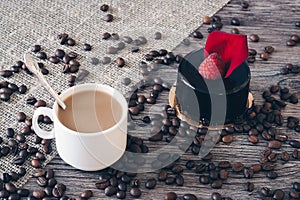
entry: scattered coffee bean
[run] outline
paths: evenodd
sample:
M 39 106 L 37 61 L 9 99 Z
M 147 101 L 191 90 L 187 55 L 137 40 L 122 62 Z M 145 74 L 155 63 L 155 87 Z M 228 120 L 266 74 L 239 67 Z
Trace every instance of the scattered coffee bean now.
M 59 63 L 60 60 L 55 56 L 50 56 L 48 59 L 50 62 L 55 64 Z
M 295 148 L 299 149 L 300 147 L 300 142 L 296 140 L 291 140 L 289 141 L 290 147 L 291 145 L 294 149 Z
M 249 2 L 245 1 L 242 1 L 241 4 L 242 9 L 244 10 L 248 9 L 249 5 Z
M 240 162 L 237 162 L 232 165 L 232 170 L 235 172 L 239 172 L 243 170 L 244 166 L 245 165 Z
M 281 142 L 274 140 L 272 142 L 271 140 L 268 144 L 268 147 L 274 149 L 280 149 L 281 147 Z
M 222 182 L 221 180 L 216 180 L 211 183 L 211 187 L 214 189 L 218 189 L 222 188 L 223 183 Z
M 83 46 L 83 50 L 86 51 L 91 51 L 92 47 L 90 44 L 85 43 Z
M 117 54 L 118 50 L 118 49 L 112 46 L 111 46 L 107 48 L 107 53 L 110 54 Z
M 238 28 L 232 28 L 231 31 L 232 34 L 239 34 L 240 32 Z
M 41 50 L 41 46 L 39 45 L 35 45 L 31 47 L 31 51 L 37 53 L 35 52 L 39 52 Z
M 289 46 L 295 46 L 296 44 L 296 42 L 294 40 L 290 39 L 288 41 L 287 39 L 286 45 Z
M 34 104 L 34 105 L 36 108 L 41 107 L 45 107 L 46 106 L 46 102 L 43 100 L 37 100 Z
M 111 62 L 111 58 L 109 57 L 103 57 L 102 62 L 102 64 L 107 64 Z
M 274 51 L 275 50 L 274 47 L 270 46 L 266 46 L 265 48 L 264 46 L 264 51 L 269 54 L 272 54 Z
M 273 199 L 279 200 L 283 200 L 285 196 L 285 195 L 284 191 L 280 189 L 276 189 L 273 193 Z
M 24 112 L 20 112 L 17 114 L 17 118 L 18 122 L 24 122 L 26 118 L 26 116 Z
M 184 194 L 183 196 L 183 200 L 198 200 L 198 198 L 193 194 Z
M 130 193 L 131 196 L 135 198 L 139 198 L 141 195 L 141 190 L 138 188 L 131 188 Z
M 130 51 L 133 53 L 135 53 L 139 51 L 140 50 L 139 47 L 135 46 L 133 47 L 131 47 Z
M 193 37 L 198 39 L 202 39 L 203 37 L 202 33 L 199 31 L 194 31 L 192 34 Z
M 250 34 L 249 38 L 251 42 L 258 42 L 260 38 L 259 37 L 257 34 Z
M 47 56 L 45 52 L 37 52 L 36 56 L 40 59 L 44 60 L 47 59 Z
M 234 17 L 231 19 L 231 25 L 238 26 L 240 25 L 240 20 L 238 18 Z
M 90 72 L 85 69 L 80 69 L 78 72 L 76 79 L 76 81 L 81 81 L 86 78 L 89 74 Z
M 268 171 L 267 173 L 267 177 L 271 179 L 276 179 L 278 175 L 277 174 L 275 171 Z
M 74 46 L 76 43 L 76 41 L 74 39 L 70 38 L 68 38 L 66 43 L 70 46 Z
M 259 141 L 258 137 L 254 135 L 250 135 L 248 138 L 248 141 L 254 144 L 258 143 Z
M 80 196 L 85 199 L 91 198 L 93 195 L 93 194 L 92 190 L 84 190 L 81 194 Z
M 222 142 L 226 144 L 230 144 L 233 140 L 233 136 L 231 135 L 227 135 L 223 137 L 222 138 Z
M 22 85 L 18 88 L 18 92 L 21 94 L 25 94 L 27 91 L 27 86 L 26 85 Z
M 104 12 L 107 12 L 109 10 L 109 6 L 107 4 L 103 4 L 100 6 L 100 10 Z
M 99 63 L 99 59 L 94 57 L 93 56 L 90 60 L 90 63 L 94 65 L 100 64 Z
M 148 179 L 145 184 L 145 187 L 148 189 L 154 189 L 156 185 L 156 179 L 152 178 L 150 179 Z
M 177 194 L 174 192 L 168 192 L 164 198 L 164 200 L 176 200 L 177 198 Z
M 208 16 L 204 16 L 203 21 L 204 24 L 210 24 L 211 22 L 211 18 Z
M 125 60 L 123 58 L 119 57 L 116 59 L 117 66 L 121 68 L 125 66 Z
M 260 56 L 261 59 L 266 61 L 267 60 L 269 59 L 269 55 L 268 54 L 264 52 L 265 53 L 261 53 Z
M 107 32 L 106 32 L 102 34 L 102 39 L 106 40 L 110 38 L 111 36 L 111 34 Z
M 131 83 L 131 79 L 127 77 L 123 79 L 122 82 L 123 84 L 127 86 Z
M 153 38 L 157 40 L 161 39 L 162 38 L 162 34 L 159 32 L 155 32 Z

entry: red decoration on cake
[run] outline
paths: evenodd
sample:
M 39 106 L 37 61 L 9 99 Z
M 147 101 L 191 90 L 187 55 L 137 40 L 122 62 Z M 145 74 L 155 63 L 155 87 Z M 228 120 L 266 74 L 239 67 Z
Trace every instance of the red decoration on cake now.
M 210 33 L 207 39 L 204 52 L 204 57 L 206 58 L 203 63 L 207 62 L 206 59 L 211 59 L 208 55 L 215 53 L 220 56 L 225 64 L 218 66 L 214 69 L 219 69 L 221 75 L 226 78 L 230 76 L 233 71 L 238 67 L 247 59 L 248 55 L 248 51 L 247 36 L 240 34 L 232 34 L 219 31 L 215 31 Z M 201 73 L 201 64 L 199 67 L 199 73 L 206 78 L 212 79 L 207 77 Z M 222 63 L 218 61 L 217 63 Z M 215 79 L 217 78 L 212 78 Z

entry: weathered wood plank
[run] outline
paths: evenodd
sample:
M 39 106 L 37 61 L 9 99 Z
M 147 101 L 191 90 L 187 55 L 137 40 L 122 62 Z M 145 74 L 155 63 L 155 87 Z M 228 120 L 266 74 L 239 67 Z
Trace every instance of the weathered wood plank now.
M 262 103 L 261 93 L 265 90 L 272 84 L 276 84 L 281 80 L 285 78 L 288 80 L 284 83 L 288 86 L 290 81 L 295 83 L 291 87 L 292 92 L 299 93 L 299 75 L 289 75 L 287 76 L 279 75 L 279 69 L 287 63 L 300 64 L 299 57 L 300 45 L 293 47 L 287 47 L 285 44 L 287 39 L 293 34 L 300 34 L 300 29 L 295 28 L 294 22 L 299 20 L 300 4 L 299 0 L 294 1 L 290 0 L 286 1 L 274 0 L 262 1 L 256 0 L 250 1 L 250 5 L 249 10 L 243 12 L 240 8 L 240 0 L 234 0 L 216 14 L 222 17 L 224 25 L 223 31 L 229 32 L 232 27 L 230 21 L 231 17 L 235 16 L 240 19 L 242 25 L 238 27 L 241 33 L 246 34 L 256 33 L 261 37 L 260 42 L 256 43 L 249 42 L 249 48 L 254 48 L 260 53 L 265 46 L 270 45 L 274 47 L 275 51 L 268 61 L 261 61 L 257 55 L 257 61 L 250 65 L 252 74 L 251 89 L 254 95 L 256 103 Z M 199 175 L 192 170 L 185 170 L 183 174 L 185 179 L 185 183 L 183 187 L 169 186 L 159 182 L 155 190 L 148 190 L 144 188 L 145 180 L 150 177 L 157 177 L 156 172 L 137 175 L 141 180 L 143 193 L 141 199 L 163 199 L 164 195 L 169 191 L 175 191 L 179 194 L 192 193 L 201 199 L 210 199 L 211 193 L 217 191 L 225 196 L 229 196 L 235 199 L 259 199 L 258 190 L 264 186 L 268 186 L 274 189 L 282 188 L 286 193 L 286 199 L 288 199 L 287 191 L 290 189 L 293 181 L 300 181 L 299 165 L 299 161 L 293 160 L 285 164 L 280 161 L 276 163 L 276 171 L 279 175 L 276 180 L 271 180 L 266 177 L 264 171 L 254 175 L 254 178 L 250 180 L 245 179 L 241 173 L 230 173 L 229 178 L 224 184 L 222 190 L 215 190 L 207 186 L 199 184 Z M 48 164 L 49 168 L 55 169 L 57 180 L 64 183 L 68 186 L 67 194 L 71 196 L 76 196 L 84 189 L 91 189 L 95 192 L 93 199 L 113 199 L 105 196 L 102 191 L 97 190 L 94 185 L 100 172 L 83 172 L 66 165 L 58 156 Z M 223 160 L 227 160 L 233 163 L 239 161 L 243 163 L 248 167 L 254 164 L 258 163 L 260 152 L 267 147 L 266 141 L 260 141 L 257 145 L 253 145 L 248 142 L 246 133 L 234 136 L 234 142 L 229 145 L 219 144 L 212 151 L 214 157 L 213 162 L 216 163 Z M 190 38 L 192 44 L 188 46 L 181 44 L 174 49 L 174 53 L 184 55 L 193 50 L 203 47 L 206 39 L 198 40 Z M 299 117 L 300 106 L 289 104 L 283 112 L 285 117 L 292 115 Z M 159 75 L 172 83 L 176 78 L 176 69 L 168 71 L 164 71 Z M 254 182 L 256 189 L 252 192 L 245 192 L 242 184 L 248 181 Z M 181 157 L 180 164 L 184 165 L 187 159 L 198 160 L 197 156 L 193 156 L 188 152 Z M 287 131 L 283 126 L 282 131 L 287 133 L 291 139 L 300 139 L 300 135 L 292 131 Z M 198 29 L 204 34 L 204 38 L 207 38 L 207 29 L 210 25 L 203 25 Z M 37 186 L 33 177 L 25 186 L 29 188 L 36 188 Z M 167 94 L 164 94 L 159 101 L 162 105 L 167 103 Z M 293 149 L 286 144 L 281 148 L 291 153 Z M 157 145 L 149 144 L 150 149 L 157 148 Z M 127 194 L 128 199 L 131 199 L 128 193 Z

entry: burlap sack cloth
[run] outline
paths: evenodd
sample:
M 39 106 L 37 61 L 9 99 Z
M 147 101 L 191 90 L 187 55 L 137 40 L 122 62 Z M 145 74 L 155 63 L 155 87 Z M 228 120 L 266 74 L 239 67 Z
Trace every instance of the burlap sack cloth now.
M 90 74 L 84 82 L 96 82 L 106 84 L 118 89 L 125 95 L 130 87 L 140 81 L 142 77 L 139 73 L 138 66 L 142 56 L 151 49 L 159 49 L 164 48 L 170 51 L 200 25 L 205 14 L 211 16 L 226 4 L 229 0 L 173 0 L 157 1 L 135 0 L 128 1 L 120 0 L 99 1 L 81 0 L 64 1 L 56 0 L 22 0 L 18 1 L 0 0 L 0 69 L 9 69 L 18 60 L 23 60 L 23 53 L 35 44 L 41 44 L 43 50 L 49 55 L 53 55 L 56 48 L 63 48 L 66 52 L 75 51 L 80 55 L 81 68 L 89 70 Z M 25 123 L 17 123 L 16 114 L 22 110 L 30 119 L 35 111 L 34 107 L 26 104 L 25 100 L 31 96 L 48 101 L 49 108 L 53 103 L 53 99 L 41 86 L 36 77 L 20 72 L 7 80 L 18 85 L 24 84 L 28 86 L 29 90 L 25 95 L 14 94 L 9 102 L 0 102 L 0 114 L 1 118 L 0 134 L 4 141 L 0 146 L 5 146 L 8 140 L 5 134 L 6 128 L 13 127 L 18 134 Z M 115 45 L 118 41 L 113 40 L 103 41 L 101 37 L 103 32 L 118 33 L 121 37 L 129 36 L 135 39 L 140 36 L 144 36 L 148 39 L 148 43 L 142 46 L 139 53 L 129 53 L 130 44 L 117 55 L 111 56 L 112 60 L 118 56 L 123 57 L 126 61 L 126 66 L 120 70 L 114 61 L 107 65 L 99 64 L 95 66 L 90 63 L 90 58 L 95 57 L 101 59 L 107 55 L 106 51 L 108 46 Z M 61 73 L 63 64 L 54 65 L 48 61 L 42 61 L 50 72 L 46 77 L 57 92 L 68 88 L 67 75 Z M 0 158 L 0 173 L 15 171 L 20 167 L 11 163 L 14 156 L 10 155 Z M 56 38 L 59 33 L 67 33 L 78 42 L 75 47 L 61 46 Z M 110 5 L 109 13 L 114 14 L 114 21 L 109 23 L 101 19 L 106 14 L 99 9 L 103 3 Z M 28 173 L 16 183 L 17 187 L 23 185 L 30 177 L 34 170 L 30 165 L 30 158 L 24 165 Z M 28 136 L 25 141 L 31 146 L 37 146 L 43 153 L 42 146 L 33 143 L 33 136 Z M 46 155 L 47 160 L 43 163 L 44 167 L 57 153 L 53 144 L 53 151 L 50 155 Z M 93 45 L 92 51 L 86 52 L 81 49 L 84 42 Z M 129 76 L 132 80 L 131 85 L 123 86 L 122 79 Z M 162 40 L 154 40 L 153 36 L 156 31 L 162 32 Z M 0 82 L 7 79 L 0 76 Z

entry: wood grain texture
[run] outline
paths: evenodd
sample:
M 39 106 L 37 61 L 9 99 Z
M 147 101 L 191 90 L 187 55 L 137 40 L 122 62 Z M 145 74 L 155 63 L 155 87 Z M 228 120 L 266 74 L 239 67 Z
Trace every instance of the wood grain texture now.
M 300 10 L 300 0 L 288 0 L 284 1 L 278 0 L 269 0 L 263 1 L 255 0 L 249 1 L 250 5 L 249 9 L 245 11 L 241 10 L 240 5 L 241 1 L 237 0 L 233 0 L 216 14 L 222 17 L 223 31 L 229 32 L 233 26 L 229 24 L 232 17 L 238 17 L 242 25 L 238 27 L 241 33 L 248 35 L 252 33 L 258 34 L 261 40 L 257 43 L 249 42 L 249 48 L 255 48 L 260 54 L 264 47 L 270 45 L 274 47 L 275 51 L 268 61 L 263 61 L 256 55 L 257 60 L 254 64 L 250 64 L 252 78 L 251 81 L 251 89 L 257 104 L 262 102 L 261 93 L 271 85 L 285 79 L 281 84 L 290 88 L 293 93 L 300 94 L 299 75 L 279 75 L 279 69 L 287 63 L 300 64 L 299 60 L 300 44 L 293 47 L 287 47 L 286 42 L 292 34 L 300 34 L 300 29 L 294 26 L 294 22 L 300 20 L 299 16 Z M 210 199 L 211 193 L 218 192 L 225 196 L 235 199 L 259 199 L 259 189 L 265 185 L 273 189 L 283 189 L 286 194 L 286 199 L 288 199 L 288 191 L 291 187 L 292 182 L 300 180 L 300 176 L 299 169 L 300 161 L 292 160 L 285 164 L 279 161 L 276 164 L 275 170 L 279 175 L 277 179 L 273 180 L 266 178 L 265 172 L 256 173 L 253 179 L 245 179 L 241 173 L 230 173 L 229 178 L 223 185 L 222 189 L 218 190 L 213 189 L 208 185 L 203 185 L 198 182 L 199 176 L 192 170 L 185 170 L 183 174 L 185 182 L 183 187 L 173 186 L 168 186 L 160 181 L 154 190 L 145 189 L 144 184 L 146 179 L 152 177 L 157 177 L 157 172 L 146 173 L 138 175 L 142 183 L 141 187 L 143 192 L 140 199 L 163 199 L 166 193 L 170 191 L 175 191 L 180 195 L 187 193 L 195 194 L 200 199 Z M 56 176 L 59 182 L 65 183 L 68 187 L 66 194 L 73 197 L 77 196 L 85 189 L 91 189 L 94 193 L 93 199 L 116 199 L 116 197 L 109 198 L 104 195 L 102 191 L 96 189 L 94 185 L 98 178 L 100 172 L 83 172 L 75 169 L 66 164 L 57 156 L 46 167 L 55 169 Z M 236 134 L 234 137 L 234 142 L 229 145 L 219 144 L 212 150 L 213 158 L 213 162 L 217 164 L 220 161 L 227 160 L 233 163 L 239 161 L 243 163 L 248 167 L 253 164 L 257 164 L 260 156 L 260 152 L 267 147 L 266 141 L 262 140 L 256 145 L 250 144 L 247 139 L 247 134 Z M 180 44 L 173 50 L 174 53 L 184 55 L 196 49 L 203 47 L 208 34 L 207 29 L 210 25 L 203 25 L 198 29 L 204 34 L 204 39 L 201 40 L 190 38 L 191 45 L 187 46 Z M 300 118 L 300 104 L 294 105 L 288 104 L 286 108 L 283 112 L 285 118 L 292 115 Z M 159 72 L 161 77 L 171 83 L 175 81 L 177 72 L 175 67 L 171 70 L 163 70 Z M 290 139 L 300 139 L 300 134 L 282 127 L 282 132 L 287 133 Z M 179 163 L 183 165 L 188 159 L 199 160 L 189 152 L 183 155 Z M 255 188 L 253 192 L 244 191 L 243 186 L 247 181 L 254 182 Z M 37 187 L 36 181 L 33 177 L 24 187 L 33 189 Z M 168 95 L 165 92 L 158 100 L 160 104 L 167 104 Z M 294 150 L 288 144 L 284 144 L 282 148 L 278 152 L 287 151 L 290 153 Z M 161 145 L 165 142 L 153 143 L 147 143 L 151 151 Z M 127 199 L 132 199 L 128 192 L 127 193 Z

